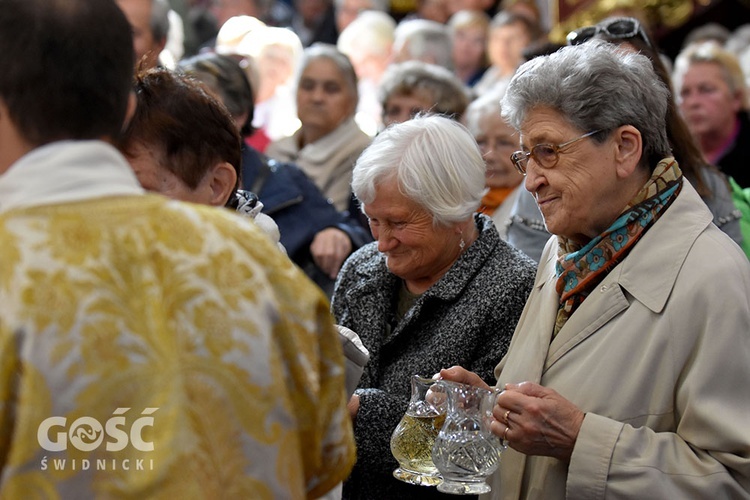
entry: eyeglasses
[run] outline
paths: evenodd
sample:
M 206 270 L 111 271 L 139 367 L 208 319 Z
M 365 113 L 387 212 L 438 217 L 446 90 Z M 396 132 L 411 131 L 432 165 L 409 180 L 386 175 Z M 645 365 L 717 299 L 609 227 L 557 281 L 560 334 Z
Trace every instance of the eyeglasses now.
M 634 18 L 626 17 L 622 18 L 615 18 L 605 21 L 594 26 L 589 26 L 578 29 L 571 32 L 567 35 L 567 45 L 580 45 L 600 34 L 605 38 L 614 39 L 618 39 L 641 38 L 650 48 L 652 45 L 649 38 L 639 21 Z
M 530 158 L 533 158 L 537 164 L 544 168 L 549 169 L 554 167 L 559 162 L 559 155 L 563 149 L 583 139 L 602 131 L 599 129 L 587 133 L 579 137 L 558 145 L 546 144 L 539 144 L 533 147 L 528 152 L 522 151 L 517 151 L 511 154 L 510 158 L 516 168 L 522 175 L 526 175 L 526 167 Z

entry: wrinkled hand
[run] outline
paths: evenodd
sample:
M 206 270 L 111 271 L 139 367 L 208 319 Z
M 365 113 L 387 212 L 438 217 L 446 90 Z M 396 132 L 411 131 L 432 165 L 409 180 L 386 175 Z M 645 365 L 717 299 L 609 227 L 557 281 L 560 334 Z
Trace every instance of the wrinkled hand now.
M 352 246 L 349 236 L 343 231 L 337 228 L 329 227 L 317 233 L 314 238 L 310 246 L 310 252 L 316 265 L 332 279 L 336 278 L 343 262 L 351 252 Z
M 580 409 L 555 391 L 530 382 L 523 382 L 519 384 L 506 384 L 503 392 L 498 396 L 493 412 L 494 419 L 491 425 L 492 432 L 503 439 L 514 449 L 525 454 L 549 456 L 565 461 L 569 461 L 585 415 Z
M 468 385 L 475 386 L 490 390 L 491 388 L 476 374 L 458 365 L 446 369 L 442 369 L 439 373 L 434 375 L 433 378 L 437 378 Z

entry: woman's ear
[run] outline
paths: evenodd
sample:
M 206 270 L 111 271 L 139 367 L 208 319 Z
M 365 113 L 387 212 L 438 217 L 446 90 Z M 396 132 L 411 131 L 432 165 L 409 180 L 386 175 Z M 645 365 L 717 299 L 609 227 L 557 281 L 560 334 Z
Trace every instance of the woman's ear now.
M 235 191 L 237 180 L 237 174 L 234 167 L 229 162 L 221 162 L 213 166 L 209 172 L 210 178 L 210 205 L 217 206 L 224 206 Z
M 643 154 L 643 150 L 642 137 L 640 131 L 631 125 L 624 125 L 616 129 L 613 133 L 613 137 L 615 141 L 615 154 L 616 170 L 618 177 L 623 178 L 630 177 L 637 169 Z

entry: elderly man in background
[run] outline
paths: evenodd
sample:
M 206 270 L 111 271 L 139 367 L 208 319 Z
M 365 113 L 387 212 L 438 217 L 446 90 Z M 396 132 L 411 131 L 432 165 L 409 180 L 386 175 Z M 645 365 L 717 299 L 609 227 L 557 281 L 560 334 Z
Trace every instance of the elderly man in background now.
M 521 150 L 512 155 L 517 168 L 526 175 L 525 188 L 533 194 L 552 235 L 542 255 L 536 281 L 506 356 L 495 369 L 501 393 L 493 410 L 492 431 L 508 443 L 492 490 L 497 499 L 675 498 L 750 498 L 750 389 L 750 264 L 736 243 L 712 223 L 713 216 L 670 154 L 665 122 L 669 91 L 656 75 L 649 58 L 597 39 L 525 63 L 513 78 L 503 100 L 503 115 L 520 133 Z M 476 376 L 456 367 L 440 371 L 444 378 L 483 385 Z
M 215 208 L 172 201 L 161 196 L 144 194 L 127 162 L 110 143 L 120 132 L 128 106 L 133 68 L 133 49 L 128 22 L 113 0 L 0 0 L 0 337 L 0 498 L 24 498 L 33 491 L 54 498 L 130 497 L 149 498 L 297 498 L 321 496 L 346 477 L 354 461 L 352 429 L 346 409 L 342 352 L 325 298 L 252 222 Z

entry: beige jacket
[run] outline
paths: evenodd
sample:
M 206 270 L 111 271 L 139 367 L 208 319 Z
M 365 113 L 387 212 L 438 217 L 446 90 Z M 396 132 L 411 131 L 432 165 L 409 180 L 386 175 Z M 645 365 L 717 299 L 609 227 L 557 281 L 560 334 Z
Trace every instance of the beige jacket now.
M 340 125 L 337 129 L 315 142 L 299 148 L 299 130 L 292 136 L 281 139 L 270 144 L 266 151 L 267 155 L 280 161 L 296 163 L 315 184 L 326 198 L 330 199 L 339 212 L 348 209 L 351 196 L 351 188 L 352 170 L 357 159 L 362 152 L 371 142 L 371 138 L 360 130 L 353 118 L 349 118 Z
M 556 237 L 550 240 L 541 259 L 535 286 L 516 330 L 508 354 L 497 367 L 498 385 L 529 380 L 552 388 L 587 412 L 569 464 L 547 457 L 528 457 L 510 449 L 502 455 L 500 473 L 494 476 L 492 498 L 513 499 L 621 499 L 750 498 L 750 264 L 737 245 L 711 223 L 713 216 L 687 181 L 680 195 L 619 266 L 615 267 L 573 315 L 553 340 L 552 333 L 558 302 L 555 286 Z

